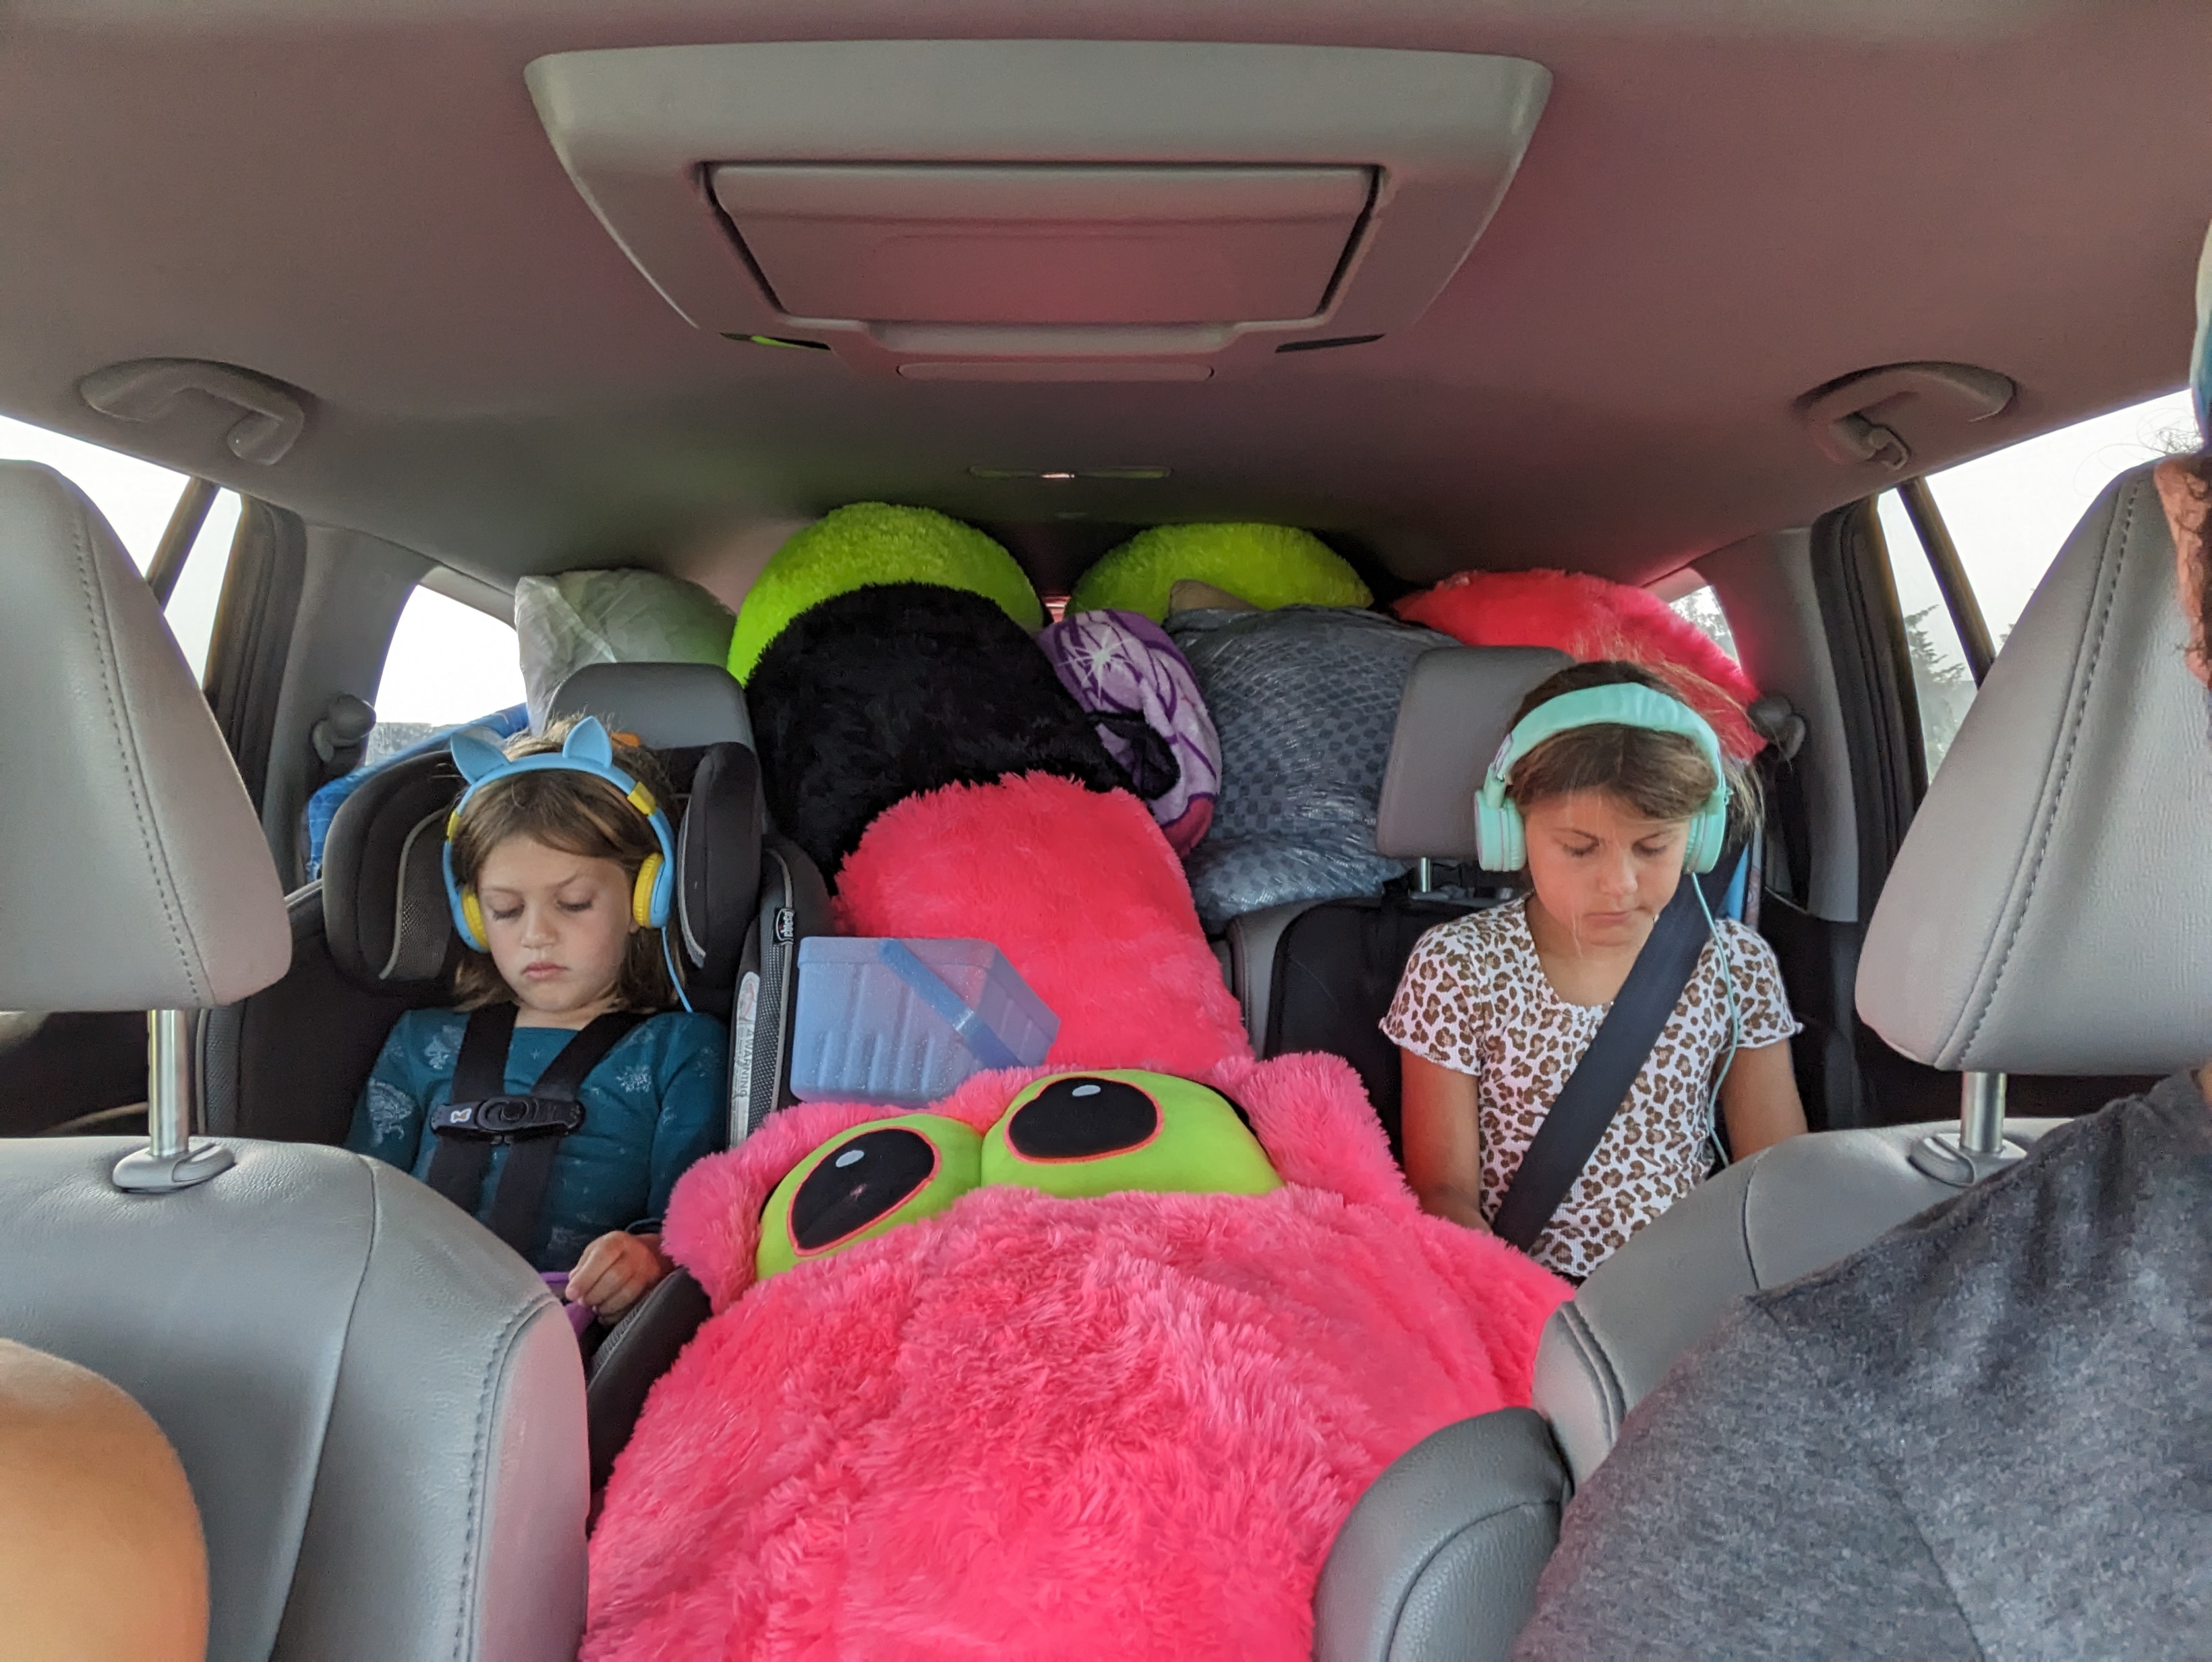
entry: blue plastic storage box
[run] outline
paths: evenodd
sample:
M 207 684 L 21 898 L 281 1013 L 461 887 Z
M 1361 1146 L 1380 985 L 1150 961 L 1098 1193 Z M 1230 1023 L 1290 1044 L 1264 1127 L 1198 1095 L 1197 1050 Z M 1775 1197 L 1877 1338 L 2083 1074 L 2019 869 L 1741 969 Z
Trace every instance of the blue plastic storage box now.
M 791 1082 L 795 1097 L 915 1106 L 938 1101 L 970 1075 L 989 1069 L 1042 1064 L 1058 1031 L 1059 1020 L 993 943 L 984 941 L 811 936 L 799 942 Z

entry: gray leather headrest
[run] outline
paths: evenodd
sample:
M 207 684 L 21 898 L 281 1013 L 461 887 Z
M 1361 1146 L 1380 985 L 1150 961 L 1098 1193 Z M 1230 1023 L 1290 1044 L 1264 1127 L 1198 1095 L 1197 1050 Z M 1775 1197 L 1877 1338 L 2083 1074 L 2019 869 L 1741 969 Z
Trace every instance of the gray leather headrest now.
M 289 965 L 290 941 L 282 886 L 230 753 L 150 592 L 96 508 L 59 474 L 38 465 L 0 462 L 0 1008 L 76 1011 L 198 1008 L 228 1004 L 276 981 Z
M 1508 734 L 1518 703 L 1534 686 L 1572 661 L 1565 654 L 1546 648 L 1441 648 L 1417 660 L 1401 702 L 1379 801 L 1376 837 L 1377 851 L 1387 857 L 1472 860 L 1477 854 L 1473 803 L 1486 770 Z
M 754 749 L 754 740 L 743 687 L 722 666 L 690 663 L 631 662 L 592 664 L 580 668 L 563 679 L 549 703 L 549 716 L 597 715 L 612 728 L 633 734 L 649 749 L 669 750 L 733 741 Z
M 2124 474 L 2091 508 L 2035 594 L 1977 697 L 1910 830 L 1869 928 L 1856 989 L 1861 1016 L 1902 1053 L 1943 1069 L 2063 1074 L 2145 1074 L 2199 1065 L 2212 1053 L 2212 766 L 2205 693 L 2184 663 L 2187 629 L 2176 599 L 2172 544 L 2148 468 Z

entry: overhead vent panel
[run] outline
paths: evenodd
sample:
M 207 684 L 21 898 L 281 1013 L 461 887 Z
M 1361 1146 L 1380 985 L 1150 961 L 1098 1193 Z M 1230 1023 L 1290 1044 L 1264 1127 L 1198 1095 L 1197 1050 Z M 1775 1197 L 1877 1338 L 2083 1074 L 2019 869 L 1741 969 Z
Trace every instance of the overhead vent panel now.
M 1207 43 L 962 40 L 765 43 L 575 52 L 536 60 L 527 81 L 557 155 L 609 232 L 668 301 L 697 326 L 732 336 L 819 339 L 863 371 L 908 375 L 933 361 L 966 378 L 1018 379 L 1030 362 L 1042 380 L 1146 378 L 1132 360 L 1163 365 L 1157 379 L 1192 380 L 1264 361 L 1299 339 L 1381 337 L 1418 319 L 1464 260 L 1512 180 L 1548 93 L 1548 73 L 1527 60 L 1462 53 Z
M 1320 314 L 1370 199 L 1372 173 L 1362 167 L 1275 167 L 727 164 L 711 170 L 712 189 L 779 309 L 792 316 L 860 322 L 1087 326 L 1224 324 L 1256 320 L 1306 320 Z

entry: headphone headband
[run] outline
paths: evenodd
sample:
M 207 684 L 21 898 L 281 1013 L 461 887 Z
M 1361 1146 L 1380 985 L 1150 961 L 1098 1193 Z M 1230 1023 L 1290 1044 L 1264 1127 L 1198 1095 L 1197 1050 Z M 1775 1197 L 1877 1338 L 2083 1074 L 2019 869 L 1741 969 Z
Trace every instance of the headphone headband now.
M 497 734 L 484 728 L 465 728 L 453 735 L 448 749 L 467 786 L 448 818 L 442 860 L 443 873 L 455 925 L 465 942 L 478 951 L 489 950 L 476 895 L 460 884 L 454 869 L 452 838 L 468 805 L 484 787 L 525 773 L 550 771 L 581 773 L 611 784 L 650 826 L 661 852 L 647 857 L 638 874 L 632 901 L 632 916 L 641 927 L 662 928 L 672 910 L 676 862 L 673 831 L 665 813 L 647 786 L 614 765 L 611 740 L 598 717 L 586 716 L 574 725 L 559 752 L 544 752 L 509 758 Z
M 1725 838 L 1729 792 L 1720 744 L 1711 726 L 1686 703 L 1668 693 L 1632 681 L 1583 688 L 1547 700 L 1516 723 L 1492 761 L 1478 792 L 1475 813 L 1480 861 L 1486 870 L 1519 870 L 1526 862 L 1525 840 L 1518 808 L 1507 793 L 1514 770 L 1535 748 L 1562 733 L 1591 726 L 1616 725 L 1680 735 L 1693 741 L 1714 773 L 1715 788 L 1691 820 L 1685 859 L 1690 871 L 1709 871 L 1717 861 Z

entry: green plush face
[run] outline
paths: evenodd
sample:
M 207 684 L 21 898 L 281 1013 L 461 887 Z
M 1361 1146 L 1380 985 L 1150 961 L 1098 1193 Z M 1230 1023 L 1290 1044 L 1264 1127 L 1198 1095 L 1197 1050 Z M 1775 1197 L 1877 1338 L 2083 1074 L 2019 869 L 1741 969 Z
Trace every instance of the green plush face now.
M 1020 1186 L 1070 1198 L 1090 1198 L 1124 1190 L 1262 1195 L 1282 1184 L 1237 1109 L 1219 1093 L 1191 1081 L 1141 1070 L 1103 1070 L 1050 1075 L 1025 1087 L 983 1137 L 944 1117 L 918 1112 L 851 1127 L 802 1160 L 778 1185 L 764 1208 L 756 1268 L 760 1279 L 949 1208 L 961 1196 L 985 1184 Z
M 1366 606 L 1373 595 L 1350 565 L 1312 534 L 1292 527 L 1253 523 L 1204 523 L 1152 527 L 1105 555 L 1079 577 L 1066 609 L 1070 615 L 1092 610 L 1117 609 L 1141 612 L 1158 623 L 1166 618 L 1173 583 L 1187 578 L 1215 586 L 1264 611 L 1290 605 Z

